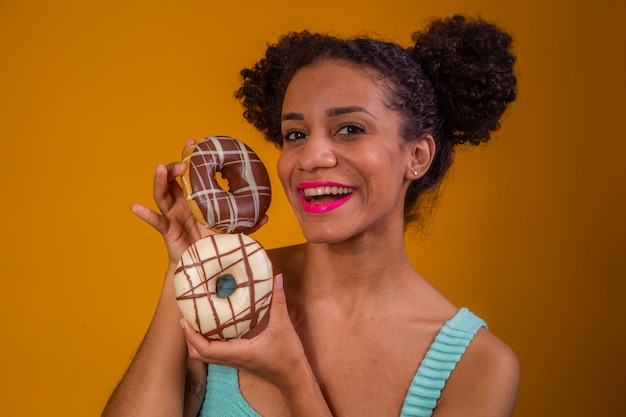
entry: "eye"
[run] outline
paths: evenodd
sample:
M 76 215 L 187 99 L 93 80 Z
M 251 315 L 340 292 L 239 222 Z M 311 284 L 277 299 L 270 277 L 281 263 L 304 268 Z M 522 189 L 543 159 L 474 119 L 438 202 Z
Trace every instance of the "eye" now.
M 304 133 L 300 131 L 291 131 L 284 134 L 283 135 L 283 142 L 294 141 L 300 140 L 302 139 L 306 139 L 307 135 Z
M 350 124 L 342 127 L 338 130 L 337 134 L 340 135 L 349 136 L 353 136 L 362 134 L 366 132 L 364 128 L 362 126 L 355 124 Z

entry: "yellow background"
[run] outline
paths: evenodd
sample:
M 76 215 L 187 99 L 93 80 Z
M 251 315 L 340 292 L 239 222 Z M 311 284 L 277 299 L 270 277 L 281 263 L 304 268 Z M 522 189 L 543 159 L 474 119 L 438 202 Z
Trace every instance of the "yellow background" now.
M 0 416 L 97 416 L 140 343 L 158 297 L 166 260 L 160 237 L 128 211 L 133 202 L 151 204 L 151 176 L 157 163 L 177 160 L 185 138 L 224 133 L 243 139 L 255 148 L 272 171 L 278 153 L 243 121 L 239 104 L 232 98 L 239 81 L 238 71 L 259 59 L 266 44 L 288 30 L 308 29 L 342 34 L 375 33 L 407 45 L 411 34 L 432 17 L 464 12 L 494 20 L 513 33 L 518 56 L 519 96 L 491 145 L 459 154 L 437 208 L 424 232 L 407 234 L 413 264 L 458 305 L 467 305 L 487 320 L 492 330 L 517 350 L 522 366 L 522 386 L 515 416 L 566 416 L 615 415 L 623 407 L 624 343 L 625 173 L 626 141 L 622 124 L 625 113 L 624 2 L 614 1 L 477 0 L 293 1 L 109 1 L 105 2 L 0 0 L 0 254 L 1 258 L 0 323 L 2 342 L 0 361 Z M 296 224 L 274 176 L 275 194 L 269 224 L 254 236 L 268 248 L 301 241 Z

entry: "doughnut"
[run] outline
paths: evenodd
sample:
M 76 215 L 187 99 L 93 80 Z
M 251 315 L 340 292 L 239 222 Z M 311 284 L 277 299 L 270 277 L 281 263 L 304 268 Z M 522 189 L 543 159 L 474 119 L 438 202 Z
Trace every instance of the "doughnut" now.
M 217 232 L 228 233 L 236 233 L 243 232 L 257 224 L 265 214 L 271 202 L 271 187 L 267 170 L 257 154 L 241 141 L 227 136 L 212 136 L 202 140 L 184 156 L 183 162 L 187 163 L 187 169 L 182 178 L 183 189 L 189 208 L 199 222 Z M 216 175 L 218 171 L 228 183 L 228 190 L 224 190 L 219 184 Z
M 190 322 L 194 329 L 209 339 L 229 339 L 238 337 L 255 327 L 266 313 L 270 305 L 273 283 L 272 265 L 265 251 L 258 242 L 244 234 L 215 234 L 200 239 L 186 250 L 180 260 L 175 271 L 174 284 L 177 303 L 182 315 Z

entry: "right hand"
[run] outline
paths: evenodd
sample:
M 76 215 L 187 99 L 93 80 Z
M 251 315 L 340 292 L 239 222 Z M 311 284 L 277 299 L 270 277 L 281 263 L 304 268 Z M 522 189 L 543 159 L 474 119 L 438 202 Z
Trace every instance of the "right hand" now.
M 161 234 L 165 242 L 168 252 L 170 264 L 176 264 L 185 250 L 196 241 L 202 237 L 214 233 L 197 221 L 189 209 L 182 188 L 175 178 L 183 175 L 186 169 L 186 164 L 182 162 L 178 162 L 165 165 L 159 164 L 156 168 L 153 185 L 153 197 L 160 213 L 140 204 L 134 204 L 131 208 L 132 212 L 151 226 Z M 195 139 L 189 139 L 186 144 L 183 151 L 183 155 L 196 144 Z
M 184 162 L 174 162 L 167 165 L 159 164 L 156 168 L 153 186 L 153 197 L 160 213 L 140 204 L 133 204 L 131 208 L 132 212 L 151 226 L 163 236 L 168 252 L 170 265 L 175 266 L 186 249 L 201 238 L 216 233 L 198 221 L 193 215 L 188 207 L 184 193 L 176 178 L 183 175 L 187 167 Z M 183 157 L 196 145 L 195 139 L 188 139 L 182 153 Z M 259 223 L 245 233 L 251 233 L 257 230 L 268 221 L 266 215 Z

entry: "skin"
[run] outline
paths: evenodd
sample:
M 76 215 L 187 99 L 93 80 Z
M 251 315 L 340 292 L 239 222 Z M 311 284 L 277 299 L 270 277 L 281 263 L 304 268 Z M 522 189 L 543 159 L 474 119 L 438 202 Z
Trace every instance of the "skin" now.
M 384 105 L 384 86 L 374 80 L 371 73 L 342 61 L 322 61 L 298 71 L 289 85 L 284 99 L 282 129 L 285 143 L 278 164 L 279 177 L 308 243 L 269 251 L 277 275 L 271 309 L 265 320 L 243 339 L 224 342 L 206 340 L 179 317 L 171 291 L 172 267 L 168 269 L 163 294 L 143 344 L 103 415 L 184 415 L 195 415 L 201 404 L 189 387 L 196 387 L 207 377 L 203 361 L 238 367 L 240 388 L 245 399 L 263 416 L 398 416 L 408 388 L 420 362 L 439 329 L 458 310 L 412 268 L 404 247 L 403 201 L 408 185 L 428 170 L 436 148 L 430 136 L 406 140 L 399 135 L 402 119 Z M 489 332 L 481 328 L 448 381 L 434 414 L 438 417 L 455 416 L 511 416 L 518 388 L 519 370 L 517 360 L 511 349 Z M 132 210 L 164 236 L 172 264 L 192 241 L 203 233 L 181 203 L 181 194 L 173 178 L 182 174 L 183 166 L 158 167 L 155 179 L 155 196 L 161 215 L 139 205 Z M 329 180 L 349 186 L 354 194 L 343 205 L 325 214 L 306 212 L 300 198 L 301 183 Z

